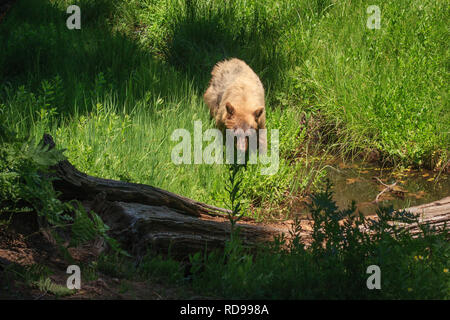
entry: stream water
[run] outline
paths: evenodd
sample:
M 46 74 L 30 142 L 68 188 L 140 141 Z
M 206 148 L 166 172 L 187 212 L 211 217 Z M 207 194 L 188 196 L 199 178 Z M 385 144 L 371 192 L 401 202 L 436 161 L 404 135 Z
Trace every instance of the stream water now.
M 378 205 L 393 205 L 394 209 L 399 209 L 418 205 L 438 200 L 450 195 L 450 178 L 448 173 L 442 173 L 424 170 L 420 170 L 406 169 L 401 171 L 390 168 L 371 167 L 366 164 L 358 163 L 352 163 L 348 164 L 340 162 L 340 163 L 330 165 L 327 169 L 329 178 L 333 185 L 334 199 L 340 209 L 348 208 L 352 200 L 355 200 L 358 208 L 363 214 L 371 214 L 375 213 L 376 205 L 373 203 L 376 198 L 386 187 L 381 182 L 387 185 L 396 184 L 391 191 L 385 192 L 379 196 Z

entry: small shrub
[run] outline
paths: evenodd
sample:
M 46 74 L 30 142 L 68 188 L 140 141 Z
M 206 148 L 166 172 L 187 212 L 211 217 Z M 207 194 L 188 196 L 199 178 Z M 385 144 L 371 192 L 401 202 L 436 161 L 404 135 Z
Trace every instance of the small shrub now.
M 283 238 L 278 239 L 270 245 L 261 248 L 255 253 L 248 251 L 236 237 L 227 243 L 224 253 L 218 251 L 203 255 L 197 254 L 191 257 L 193 288 L 205 294 L 215 294 L 224 298 L 241 299 L 448 299 L 450 295 L 450 276 L 449 272 L 450 250 L 447 233 L 428 229 L 422 226 L 422 232 L 414 238 L 403 228 L 389 222 L 417 222 L 417 216 L 402 212 L 394 212 L 392 208 L 379 208 L 377 220 L 367 222 L 362 215 L 356 214 L 354 204 L 346 210 L 338 210 L 332 198 L 331 186 L 327 184 L 325 190 L 316 194 L 312 199 L 310 210 L 314 224 L 311 243 L 305 243 L 300 236 L 301 227 L 298 222 L 292 228 L 293 241 L 289 243 Z M 369 275 L 365 272 L 370 265 L 378 265 L 381 270 L 381 290 L 369 290 L 365 284 Z M 361 227 L 366 227 L 369 232 L 362 232 Z
M 51 166 L 56 164 L 65 158 L 61 150 L 53 149 L 41 142 L 37 144 L 31 140 L 26 142 L 12 142 L 0 141 L 0 214 L 11 213 L 16 213 L 33 210 L 48 225 L 48 229 L 58 243 L 63 243 L 57 231 L 63 229 L 71 228 L 71 239 L 70 246 L 77 246 L 98 236 L 104 237 L 112 249 L 123 254 L 128 254 L 120 248 L 118 242 L 107 235 L 108 228 L 97 214 L 91 211 L 87 213 L 83 206 L 76 201 L 63 202 L 58 199 L 60 194 L 54 190 L 52 182 L 55 178 L 51 178 Z M 67 254 L 64 246 L 59 246 Z

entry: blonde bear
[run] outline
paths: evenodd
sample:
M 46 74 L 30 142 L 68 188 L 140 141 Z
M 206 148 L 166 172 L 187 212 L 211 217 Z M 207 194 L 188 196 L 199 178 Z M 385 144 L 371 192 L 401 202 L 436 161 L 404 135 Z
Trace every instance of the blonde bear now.
M 217 126 L 221 129 L 230 129 L 235 132 L 241 129 L 244 132 L 249 132 L 246 130 L 253 129 L 258 133 L 258 129 L 265 129 L 265 111 L 264 88 L 259 78 L 251 68 L 243 61 L 233 57 L 232 59 L 219 62 L 214 67 L 211 73 L 212 77 L 210 81 L 209 86 L 204 95 L 204 100 L 210 110 L 210 114 L 215 120 Z M 266 149 L 265 140 L 260 137 L 259 140 L 260 148 Z M 240 148 L 246 150 L 248 145 L 247 140 L 245 140 L 245 145 Z

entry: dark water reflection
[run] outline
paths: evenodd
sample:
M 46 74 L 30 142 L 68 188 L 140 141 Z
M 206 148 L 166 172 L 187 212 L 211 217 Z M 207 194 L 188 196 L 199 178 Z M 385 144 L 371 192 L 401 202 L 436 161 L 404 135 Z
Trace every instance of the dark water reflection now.
M 376 178 L 388 185 L 398 182 L 392 192 L 383 193 L 380 197 L 378 203 L 381 205 L 393 205 L 395 209 L 410 207 L 438 200 L 450 195 L 450 181 L 449 174 L 423 170 L 417 170 L 407 169 L 402 171 L 389 168 L 370 167 L 365 164 L 351 163 L 342 163 L 332 164 L 327 168 L 328 176 L 333 185 L 334 199 L 340 209 L 346 208 L 350 205 L 352 200 L 356 201 L 358 209 L 365 214 L 374 214 L 376 206 L 373 202 L 377 196 L 385 187 Z

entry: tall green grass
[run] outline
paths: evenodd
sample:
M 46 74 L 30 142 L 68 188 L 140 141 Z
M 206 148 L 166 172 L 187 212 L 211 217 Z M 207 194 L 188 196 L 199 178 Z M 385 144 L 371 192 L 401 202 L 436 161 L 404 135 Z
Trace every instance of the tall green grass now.
M 280 170 L 275 176 L 261 176 L 258 166 L 249 166 L 245 172 L 243 185 L 249 206 L 260 208 L 277 207 L 318 183 L 322 175 L 321 160 L 314 156 L 314 151 L 332 148 L 344 156 L 370 149 L 379 149 L 385 158 L 405 164 L 432 165 L 447 160 L 449 123 L 445 84 L 448 79 L 448 50 L 445 44 L 447 7 L 443 2 L 406 1 L 380 4 L 382 15 L 380 31 L 365 28 L 367 1 L 225 1 L 176 0 L 118 1 L 67 1 L 59 0 L 38 2 L 23 0 L 17 2 L 0 26 L 0 111 L 6 127 L 22 138 L 50 132 L 72 162 L 81 170 L 93 175 L 150 184 L 219 206 L 224 204 L 223 183 L 227 168 L 217 165 L 174 165 L 170 159 L 171 149 L 176 143 L 169 140 L 174 129 L 184 128 L 193 133 L 193 120 L 202 120 L 204 129 L 215 127 L 202 100 L 213 64 L 224 58 L 235 56 L 245 60 L 261 77 L 267 92 L 268 128 L 280 130 Z M 82 14 L 82 30 L 68 30 L 65 24 L 68 14 L 64 13 L 69 4 L 79 4 Z M 314 130 L 328 138 L 317 141 L 310 125 L 316 119 L 322 119 Z
M 339 126 L 337 139 L 340 149 L 354 151 L 365 147 L 381 150 L 386 159 L 396 162 L 432 167 L 440 159 L 448 159 L 449 144 L 450 112 L 447 95 L 448 89 L 448 68 L 449 54 L 447 40 L 449 35 L 447 26 L 449 11 L 448 2 L 424 1 L 399 1 L 378 3 L 381 11 L 381 29 L 371 30 L 364 27 L 368 15 L 364 13 L 369 3 L 365 1 L 352 2 L 340 1 L 321 21 L 311 47 L 310 57 L 305 65 L 318 99 L 318 103 L 325 114 Z
M 270 91 L 269 102 L 270 106 L 295 105 L 298 112 L 307 110 L 324 115 L 333 129 L 335 148 L 345 155 L 376 149 L 381 151 L 384 159 L 397 163 L 431 167 L 448 160 L 450 118 L 447 91 L 449 54 L 447 40 L 449 35 L 447 25 L 449 10 L 448 2 L 424 1 L 410 1 L 374 3 L 369 1 L 275 1 L 271 0 L 252 2 L 240 0 L 234 1 L 194 1 L 162 0 L 144 2 L 128 1 L 120 8 L 129 14 L 120 19 L 119 29 L 130 32 L 130 25 L 139 26 L 142 31 L 139 37 L 146 46 L 181 68 L 206 73 L 214 62 L 229 56 L 238 56 L 249 62 L 262 77 Z M 381 11 L 381 30 L 367 29 L 367 6 L 377 4 Z

